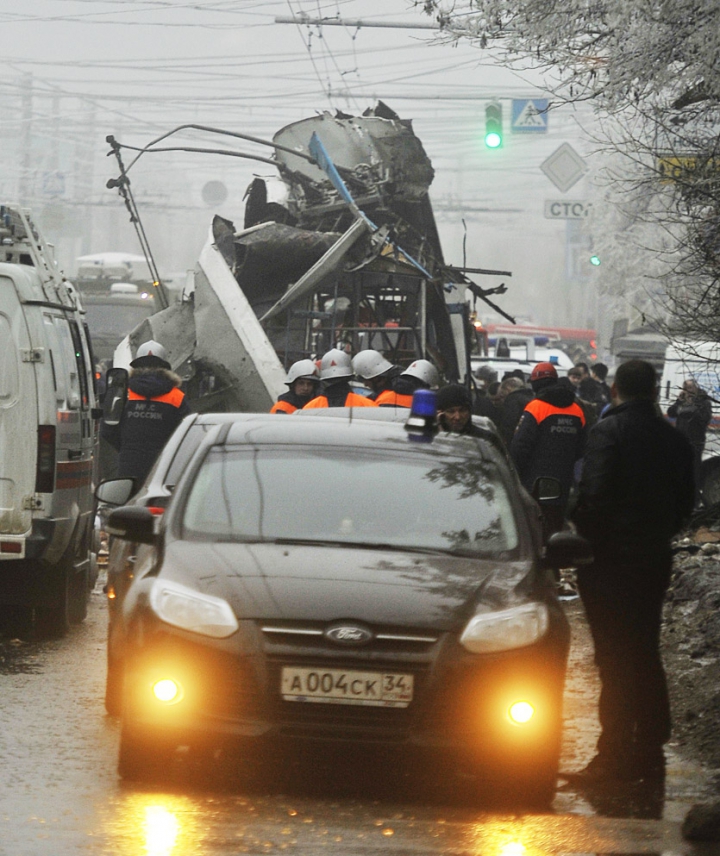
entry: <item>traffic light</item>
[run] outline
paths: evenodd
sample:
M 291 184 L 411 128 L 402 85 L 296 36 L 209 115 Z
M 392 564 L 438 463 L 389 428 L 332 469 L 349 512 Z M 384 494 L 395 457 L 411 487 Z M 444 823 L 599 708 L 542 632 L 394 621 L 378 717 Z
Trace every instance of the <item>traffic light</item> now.
M 589 260 L 591 264 L 595 266 L 599 266 L 601 264 L 601 260 L 599 256 L 597 254 L 593 254 L 590 258 Z
M 494 149 L 502 147 L 503 143 L 502 114 L 502 106 L 498 103 L 494 102 L 486 106 L 485 134 L 484 141 L 487 148 Z

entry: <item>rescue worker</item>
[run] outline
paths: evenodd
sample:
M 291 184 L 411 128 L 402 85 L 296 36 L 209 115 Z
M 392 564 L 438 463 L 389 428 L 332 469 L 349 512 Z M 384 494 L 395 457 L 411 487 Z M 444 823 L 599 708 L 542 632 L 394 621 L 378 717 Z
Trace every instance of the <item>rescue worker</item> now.
M 472 401 L 470 393 L 465 386 L 458 384 L 450 384 L 439 389 L 436 400 L 438 423 L 443 430 L 451 433 L 472 436 L 483 436 L 483 432 L 474 425 L 471 417 Z
M 429 389 L 439 386 L 439 375 L 437 370 L 431 362 L 425 359 L 418 359 L 412 363 L 394 380 L 392 390 L 386 390 L 378 396 L 376 403 L 380 406 L 390 406 L 410 408 L 414 392 L 418 389 Z
M 168 439 L 182 420 L 190 411 L 185 395 L 180 389 L 181 378 L 172 371 L 165 349 L 160 343 L 151 340 L 140 345 L 132 362 L 128 386 L 128 397 L 119 423 L 112 426 L 102 423 L 101 435 L 119 452 L 117 478 L 134 478 L 136 489 L 143 483 Z
M 290 414 L 304 407 L 316 394 L 320 380 L 318 370 L 314 361 L 310 359 L 306 359 L 295 362 L 291 365 L 288 371 L 285 383 L 289 388 L 287 392 L 280 395 L 277 401 L 271 408 L 270 413 L 281 413 Z
M 530 378 L 530 383 L 536 397 L 525 407 L 510 445 L 510 454 L 517 468 L 521 481 L 531 494 L 537 479 L 543 477 L 556 478 L 560 483 L 560 496 L 552 503 L 545 502 L 542 507 L 546 530 L 546 536 L 560 530 L 563 526 L 565 510 L 574 480 L 574 465 L 584 452 L 586 419 L 572 391 L 559 385 L 557 370 L 551 362 L 541 362 L 533 368 Z
M 322 390 L 321 394 L 313 398 L 302 409 L 326 408 L 331 407 L 354 407 L 377 406 L 375 402 L 362 395 L 353 392 L 349 382 L 353 375 L 351 360 L 348 354 L 338 349 L 331 349 L 322 357 L 320 365 L 320 379 L 322 383 Z
M 400 369 L 387 360 L 379 351 L 368 349 L 358 352 L 352 360 L 352 367 L 355 375 L 361 379 L 372 391 L 368 398 L 375 401 L 381 393 L 387 390 L 392 390 L 393 381 L 399 373 Z

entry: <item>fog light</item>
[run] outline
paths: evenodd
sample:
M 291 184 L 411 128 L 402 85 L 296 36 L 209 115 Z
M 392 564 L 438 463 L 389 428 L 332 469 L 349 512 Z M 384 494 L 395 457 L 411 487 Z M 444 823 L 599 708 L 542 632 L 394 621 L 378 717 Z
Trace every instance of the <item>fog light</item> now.
M 169 704 L 177 702 L 181 700 L 182 695 L 181 686 L 171 679 L 163 679 L 156 682 L 153 686 L 153 693 L 157 700 Z
M 508 714 L 511 721 L 516 724 L 526 724 L 531 720 L 535 712 L 534 707 L 529 703 L 525 701 L 520 701 L 512 704 L 509 709 Z

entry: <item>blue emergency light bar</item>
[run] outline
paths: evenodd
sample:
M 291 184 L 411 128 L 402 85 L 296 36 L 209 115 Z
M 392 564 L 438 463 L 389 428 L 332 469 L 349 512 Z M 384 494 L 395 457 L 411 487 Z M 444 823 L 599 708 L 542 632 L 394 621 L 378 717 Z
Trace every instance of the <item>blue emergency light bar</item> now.
M 419 389 L 414 392 L 409 416 L 405 424 L 405 428 L 408 433 L 408 439 L 420 442 L 431 442 L 438 429 L 437 418 L 437 406 L 436 393 L 428 389 Z

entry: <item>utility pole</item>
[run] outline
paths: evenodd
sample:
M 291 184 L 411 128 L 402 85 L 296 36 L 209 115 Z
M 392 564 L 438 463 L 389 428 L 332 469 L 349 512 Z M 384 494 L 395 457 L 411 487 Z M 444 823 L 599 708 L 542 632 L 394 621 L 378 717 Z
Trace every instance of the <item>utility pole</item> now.
M 21 115 L 22 127 L 21 131 L 22 147 L 18 188 L 19 201 L 21 205 L 27 205 L 30 197 L 30 179 L 33 113 L 33 77 L 31 72 L 23 75 L 21 86 Z

